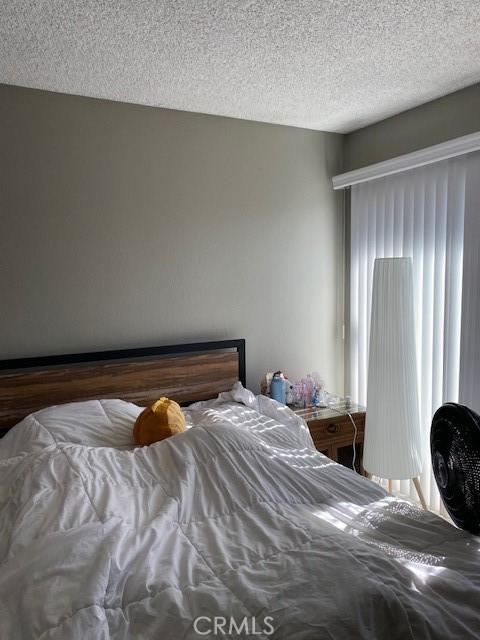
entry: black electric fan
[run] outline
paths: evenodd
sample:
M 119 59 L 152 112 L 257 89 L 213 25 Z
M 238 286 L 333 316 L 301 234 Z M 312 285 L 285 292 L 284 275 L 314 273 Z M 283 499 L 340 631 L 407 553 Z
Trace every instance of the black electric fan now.
M 433 417 L 430 438 L 432 462 L 435 479 L 444 504 L 453 521 L 457 526 L 474 534 L 480 534 L 480 416 L 468 408 L 459 404 L 449 403 L 439 408 Z

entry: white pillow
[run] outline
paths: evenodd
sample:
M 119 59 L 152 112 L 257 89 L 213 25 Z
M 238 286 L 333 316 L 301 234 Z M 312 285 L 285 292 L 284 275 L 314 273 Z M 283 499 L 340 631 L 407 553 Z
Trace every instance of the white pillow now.
M 135 404 L 116 399 L 106 399 L 71 403 L 49 407 L 31 414 L 15 426 L 5 437 L 25 441 L 30 435 L 35 444 L 43 446 L 55 443 L 67 443 L 90 446 L 105 446 L 123 449 L 134 447 L 133 434 L 134 422 L 143 409 Z

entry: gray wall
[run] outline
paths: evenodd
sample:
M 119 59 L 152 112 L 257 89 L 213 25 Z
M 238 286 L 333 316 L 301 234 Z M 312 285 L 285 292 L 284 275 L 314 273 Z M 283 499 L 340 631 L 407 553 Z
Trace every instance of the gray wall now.
M 351 133 L 344 137 L 344 171 L 351 170 L 430 146 L 457 137 L 469 134 L 480 130 L 480 83 L 420 106 Z
M 293 377 L 317 368 L 325 377 L 330 390 L 343 390 L 343 348 L 341 339 L 343 270 L 342 195 L 333 193 L 329 177 L 341 170 L 341 139 L 340 135 L 77 97 L 0 85 L 0 186 L 1 190 L 0 285 L 0 358 L 158 344 L 194 340 L 245 337 L 247 341 L 248 384 L 255 389 L 264 371 L 282 367 Z

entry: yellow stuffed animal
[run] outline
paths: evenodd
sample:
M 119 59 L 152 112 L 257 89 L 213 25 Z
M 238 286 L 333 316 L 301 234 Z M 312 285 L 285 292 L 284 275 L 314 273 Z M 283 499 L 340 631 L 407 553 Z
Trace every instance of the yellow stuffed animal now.
M 135 443 L 144 446 L 149 445 L 162 440 L 178 433 L 185 431 L 186 427 L 184 415 L 178 403 L 165 397 L 162 397 L 150 406 L 143 410 L 137 419 L 134 426 L 133 435 Z

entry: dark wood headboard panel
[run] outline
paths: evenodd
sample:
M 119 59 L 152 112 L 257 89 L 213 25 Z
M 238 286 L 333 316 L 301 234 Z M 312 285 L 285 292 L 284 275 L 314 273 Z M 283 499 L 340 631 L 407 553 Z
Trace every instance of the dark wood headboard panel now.
M 233 383 L 239 379 L 245 386 L 245 339 L 186 344 L 134 349 L 8 360 L 0 361 L 0 435 L 31 413 L 47 406 L 82 400 L 109 398 L 119 398 L 144 406 L 163 395 L 185 404 L 214 397 L 219 393 L 230 389 Z

